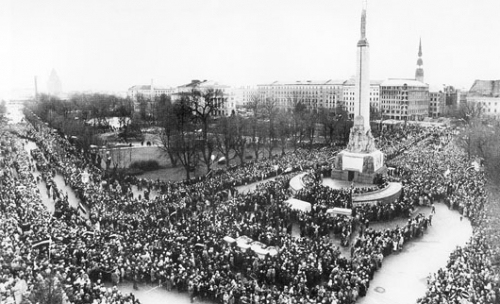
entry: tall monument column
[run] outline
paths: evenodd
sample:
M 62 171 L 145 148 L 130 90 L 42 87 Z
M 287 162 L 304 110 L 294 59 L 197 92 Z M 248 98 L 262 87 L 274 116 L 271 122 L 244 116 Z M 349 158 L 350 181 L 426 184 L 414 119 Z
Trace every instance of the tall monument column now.
M 370 128 L 370 82 L 369 65 L 370 61 L 369 54 L 369 44 L 366 35 L 366 19 L 367 1 L 363 0 L 363 6 L 361 18 L 361 37 L 357 45 L 357 57 L 355 91 L 355 110 L 354 117 L 358 116 L 362 116 L 363 118 L 364 131 L 367 132 Z
M 361 37 L 357 45 L 357 60 L 355 86 L 355 103 L 354 124 L 350 131 L 349 142 L 346 149 L 340 152 L 336 157 L 334 167 L 332 170 L 332 177 L 336 179 L 346 180 L 367 183 L 373 183 L 380 176 L 384 175 L 386 171 L 384 163 L 384 156 L 382 152 L 376 148 L 374 139 L 370 129 L 370 90 L 369 67 L 370 62 L 369 57 L 369 45 L 366 36 L 366 17 L 367 5 L 366 0 L 363 0 L 363 6 L 361 18 Z

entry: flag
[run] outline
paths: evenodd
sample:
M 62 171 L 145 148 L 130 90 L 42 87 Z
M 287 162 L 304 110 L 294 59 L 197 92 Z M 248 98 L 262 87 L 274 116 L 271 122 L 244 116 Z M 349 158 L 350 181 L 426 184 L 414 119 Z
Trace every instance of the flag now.
M 78 209 L 80 210 L 85 214 L 87 214 L 87 212 L 84 205 L 80 202 L 79 203 Z
M 449 168 L 444 172 L 443 176 L 444 174 L 444 177 L 447 177 L 451 172 Z
M 28 223 L 24 223 L 20 224 L 20 228 L 21 228 L 23 232 L 26 232 L 31 230 L 31 224 L 27 222 Z
M 32 243 L 32 248 L 43 247 L 48 246 L 46 247 L 50 246 L 50 245 L 52 241 L 50 237 L 45 239 Z

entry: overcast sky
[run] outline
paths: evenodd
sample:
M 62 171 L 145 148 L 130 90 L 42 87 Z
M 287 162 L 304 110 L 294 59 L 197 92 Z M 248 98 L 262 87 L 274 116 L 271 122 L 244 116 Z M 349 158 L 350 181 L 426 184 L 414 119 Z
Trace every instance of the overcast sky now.
M 53 67 L 60 77 L 64 91 L 85 90 L 124 91 L 134 84 L 149 84 L 152 78 L 158 86 L 177 86 L 188 82 L 192 79 L 210 79 L 233 85 L 256 84 L 274 81 L 301 80 L 346 79 L 354 75 L 355 67 L 356 45 L 359 36 L 361 0 L 136 0 L 13 0 L 0 4 L 0 94 L 15 89 L 32 89 L 34 76 L 38 75 L 40 91 L 46 90 L 48 77 Z M 469 89 L 475 79 L 500 79 L 500 0 L 368 0 L 367 35 L 371 49 L 371 78 L 381 80 L 389 78 L 414 78 L 419 38 L 422 37 L 425 81 L 432 85 L 449 84 Z

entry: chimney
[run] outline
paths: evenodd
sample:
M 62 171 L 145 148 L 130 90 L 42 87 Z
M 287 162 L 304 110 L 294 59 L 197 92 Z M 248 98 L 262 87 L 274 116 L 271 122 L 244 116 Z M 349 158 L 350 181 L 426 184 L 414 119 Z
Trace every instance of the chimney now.
M 35 97 L 35 101 L 38 101 L 38 96 L 37 81 L 37 76 L 34 76 L 34 81 Z
M 154 101 L 154 92 L 153 79 L 151 79 L 150 94 L 150 100 L 153 101 Z

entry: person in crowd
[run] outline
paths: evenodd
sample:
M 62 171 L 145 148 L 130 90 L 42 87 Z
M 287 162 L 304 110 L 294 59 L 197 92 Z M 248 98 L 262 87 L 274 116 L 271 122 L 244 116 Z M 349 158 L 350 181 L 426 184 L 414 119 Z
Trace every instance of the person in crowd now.
M 310 188 L 298 192 L 295 196 L 313 204 L 311 213 L 298 212 L 283 203 L 291 194 L 287 186 L 293 173 L 306 168 L 320 174 L 326 169 L 319 165 L 332 157 L 329 151 L 301 151 L 215 172 L 209 176 L 175 183 L 132 178 L 119 179 L 105 176 L 88 155 L 74 147 L 67 139 L 56 134 L 38 132 L 28 124 L 1 140 L 0 179 L 0 230 L 2 273 L 0 277 L 0 293 L 5 300 L 33 299 L 39 291 L 36 287 L 45 284 L 58 285 L 70 303 L 139 303 L 134 296 L 121 294 L 116 287 L 122 282 L 151 283 L 188 293 L 191 300 L 199 299 L 222 303 L 327 303 L 350 304 L 365 296 L 375 272 L 381 268 L 385 257 L 401 250 L 405 244 L 423 236 L 431 221 L 421 213 L 411 217 L 416 209 L 442 199 L 451 208 L 456 209 L 478 226 L 484 219 L 483 210 L 485 205 L 484 180 L 480 174 L 463 169 L 464 156 L 451 144 L 448 130 L 420 130 L 411 126 L 408 133 L 402 132 L 381 137 L 379 144 L 390 151 L 389 164 L 396 169 L 387 180 L 402 181 L 404 188 L 401 197 L 393 203 L 351 206 L 348 191 L 325 188 L 317 178 Z M 473 303 L 494 303 L 498 298 L 498 283 L 488 268 L 490 248 L 483 245 L 484 235 L 476 233 L 467 247 L 454 252 L 447 268 L 429 279 L 430 289 L 421 303 L 440 303 L 460 300 L 455 291 Z M 409 217 L 404 227 L 380 230 L 370 229 L 369 222 L 390 220 L 396 217 Z M 56 183 L 59 176 L 76 194 L 80 206 L 73 209 L 67 195 Z M 50 215 L 41 199 L 39 187 L 44 182 L 56 211 Z M 247 247 L 243 241 L 249 239 L 277 250 L 262 253 Z M 353 208 L 353 217 L 331 215 L 326 211 L 333 207 Z M 254 191 L 239 194 L 235 187 L 269 178 L 276 178 L 259 183 Z M 35 142 L 39 150 L 28 155 L 24 146 L 25 138 Z M 350 256 L 343 255 L 331 235 L 341 239 L 341 245 L 350 246 Z M 135 197 L 130 194 L 133 186 L 148 192 L 148 196 Z M 436 174 L 443 166 L 451 171 L 450 175 Z M 377 186 L 356 190 L 360 193 L 377 190 Z M 226 242 L 227 235 L 239 241 Z M 113 287 L 105 287 L 104 282 L 112 282 Z M 428 138 L 440 140 L 438 146 Z M 430 157 L 439 148 L 440 154 Z M 294 234 L 294 226 L 300 231 Z

